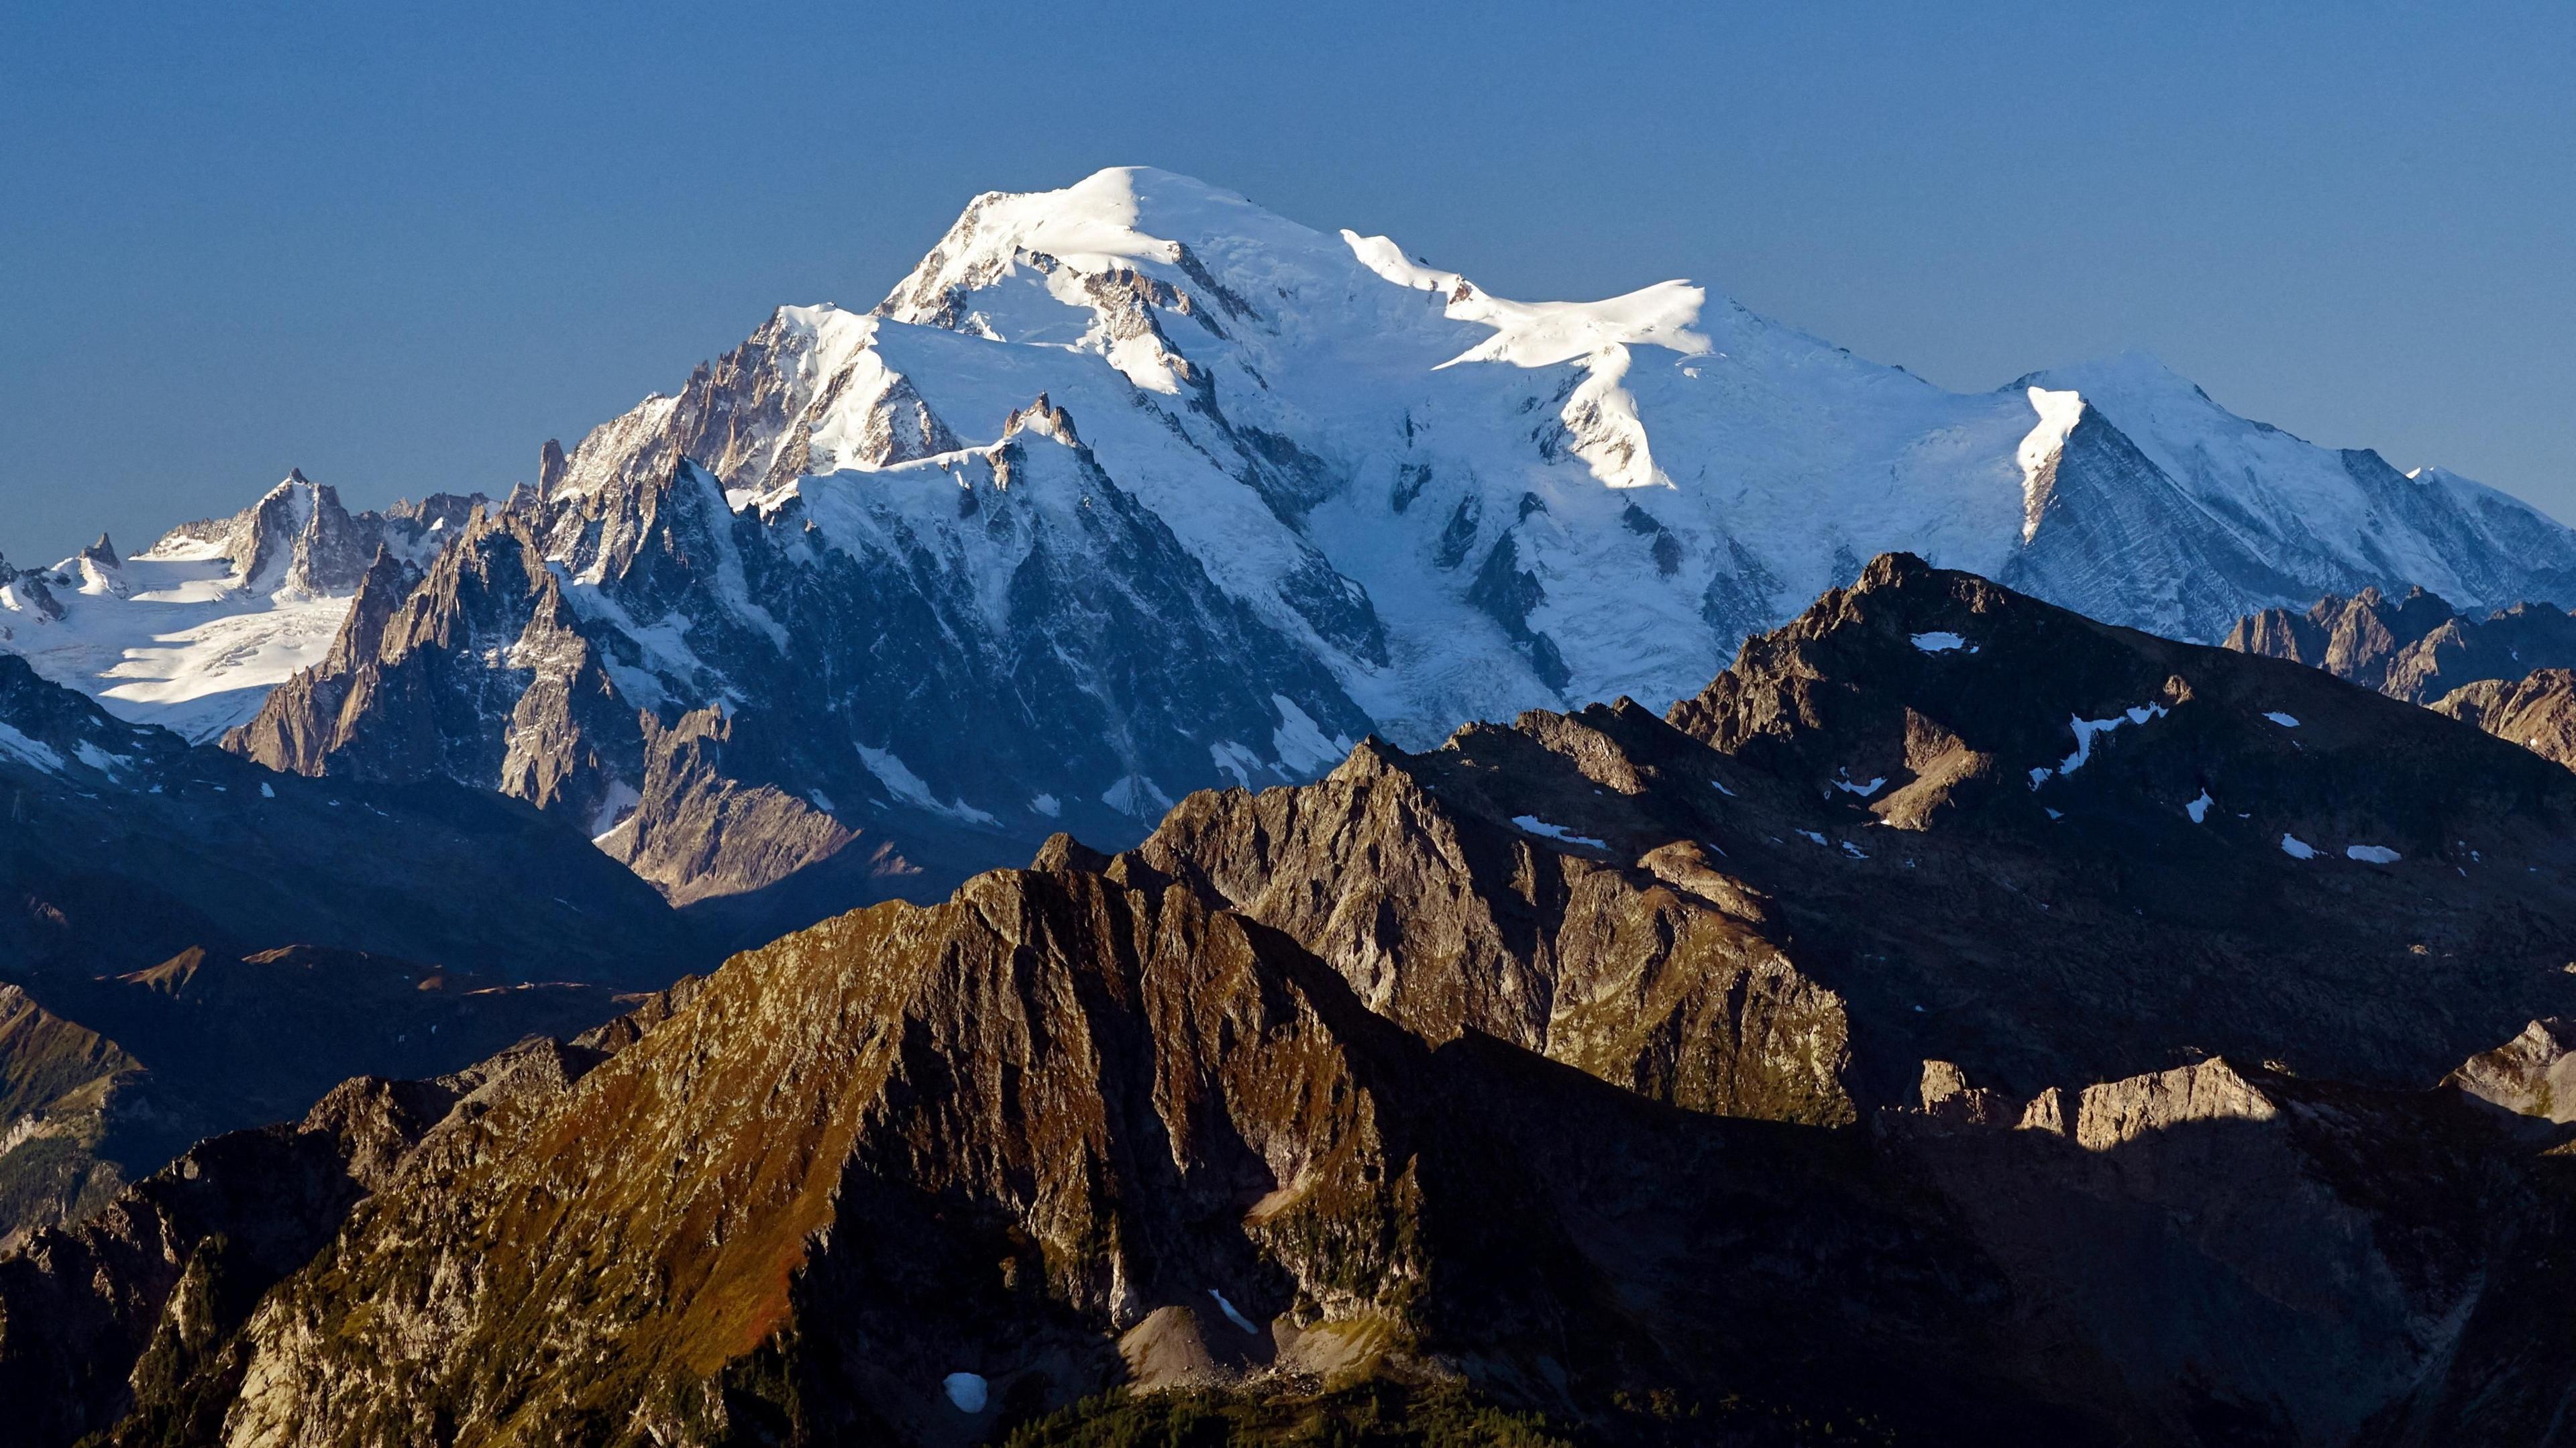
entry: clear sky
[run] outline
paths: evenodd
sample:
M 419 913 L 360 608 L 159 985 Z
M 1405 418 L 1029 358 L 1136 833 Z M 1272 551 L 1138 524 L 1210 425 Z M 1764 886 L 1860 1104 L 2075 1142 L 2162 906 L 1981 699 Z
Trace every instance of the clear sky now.
M 0 9 L 0 550 L 21 564 L 59 558 L 105 527 L 131 548 L 175 521 L 239 509 L 293 465 L 360 504 L 530 478 L 540 442 L 583 432 L 734 344 L 780 302 L 874 303 L 979 190 L 1052 188 L 1108 164 L 1149 163 L 1202 176 L 1307 224 L 1382 233 L 1505 296 L 1590 298 L 1683 274 L 1854 350 L 1965 390 L 2132 345 L 2152 349 L 2231 408 L 2333 446 L 2375 446 L 2403 468 L 2436 461 L 2576 516 L 2576 6 L 1892 4 L 1032 4 L 170 5 L 15 0 Z

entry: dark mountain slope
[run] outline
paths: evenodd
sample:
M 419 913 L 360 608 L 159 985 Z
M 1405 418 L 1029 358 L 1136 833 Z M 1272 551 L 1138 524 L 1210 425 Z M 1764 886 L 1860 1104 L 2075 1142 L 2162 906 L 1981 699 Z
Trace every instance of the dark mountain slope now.
M 522 803 L 443 784 L 369 785 L 285 777 L 158 729 L 116 721 L 83 696 L 39 679 L 17 655 L 0 661 L 0 991 L 8 992 L 0 1051 L 0 1242 L 82 1214 L 205 1135 L 299 1116 L 336 1082 L 352 1075 L 424 1076 L 461 1067 L 526 1034 L 578 1032 L 615 1012 L 618 988 L 658 988 L 715 951 L 654 892 L 582 839 Z
M 113 974 L 145 968 L 193 947 L 235 956 L 297 943 L 363 950 L 518 979 L 590 979 L 656 987 L 699 960 L 701 948 L 652 890 L 569 831 L 522 803 L 439 782 L 383 785 L 286 777 L 158 729 L 118 722 L 83 696 L 39 679 L 18 656 L 0 655 L 0 874 L 8 907 L 0 917 L 0 974 Z
M 36 1227 L 80 1220 L 124 1183 L 153 1173 L 201 1138 L 299 1117 L 338 1083 L 354 1076 L 431 1077 L 470 1065 L 529 1035 L 568 1037 L 595 1026 L 632 1003 L 609 987 L 577 983 L 516 984 L 349 952 L 292 947 L 235 960 L 193 950 L 149 970 L 93 979 L 46 978 L 27 988 L 0 986 L 0 1123 L 0 1243 L 13 1245 Z

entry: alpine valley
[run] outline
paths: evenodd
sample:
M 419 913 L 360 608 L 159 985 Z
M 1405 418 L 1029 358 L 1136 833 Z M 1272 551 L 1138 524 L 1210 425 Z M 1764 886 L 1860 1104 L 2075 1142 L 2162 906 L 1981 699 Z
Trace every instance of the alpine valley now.
M 1507 302 L 1379 237 L 1315 232 L 1192 179 L 1122 168 L 1043 195 L 983 195 L 872 311 L 784 307 L 732 352 L 502 487 L 363 512 L 296 472 L 242 513 L 0 578 L 0 1424 L 33 1446 L 917 1445 L 1422 1448 L 1927 1443 L 2397 1448 L 2554 1442 L 2576 1396 L 2576 537 L 2502 492 L 2248 423 L 2141 355 L 1955 395 L 1672 281 L 1600 303 Z

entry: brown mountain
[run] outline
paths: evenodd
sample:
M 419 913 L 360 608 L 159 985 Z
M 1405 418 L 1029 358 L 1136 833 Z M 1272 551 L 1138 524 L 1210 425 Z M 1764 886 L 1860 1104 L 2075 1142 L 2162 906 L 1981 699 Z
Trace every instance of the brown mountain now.
M 2462 686 L 2432 703 L 2436 711 L 2474 725 L 2498 737 L 2520 745 L 2567 768 L 2576 769 L 2576 670 L 2546 667 L 2515 680 L 2486 680 Z
M 507 1091 L 441 1084 L 395 1124 L 230 1137 L 0 1263 L 0 1392 L 22 1421 L 134 1443 L 1423 1441 L 1442 1422 L 1494 1442 L 2531 1442 L 2575 1383 L 2561 1302 L 2571 1226 L 2562 1129 L 2526 1110 L 2571 1010 L 2576 777 L 2468 727 L 2297 666 L 2110 629 L 1979 580 L 1889 556 L 1772 635 L 1665 720 L 1625 704 L 1472 729 L 1420 756 L 1370 743 L 1313 786 L 1190 796 L 1138 850 L 1106 858 L 1059 836 L 1029 869 L 976 876 L 943 905 L 879 904 L 751 952 L 588 1040 L 494 1063 Z M 282 1143 L 313 1158 L 306 1175 L 242 1165 Z M 283 1221 L 237 1277 L 224 1244 Z

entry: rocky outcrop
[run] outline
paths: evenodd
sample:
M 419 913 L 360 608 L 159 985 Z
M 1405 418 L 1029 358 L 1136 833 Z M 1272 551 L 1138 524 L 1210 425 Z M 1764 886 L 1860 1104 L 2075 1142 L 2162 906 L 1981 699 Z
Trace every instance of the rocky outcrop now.
M 2001 1286 L 1955 1234 L 1908 1217 L 1903 1188 L 1735 1123 L 1661 1109 L 1478 1036 L 1435 1049 L 1364 1009 L 1334 974 L 1280 936 L 1121 864 L 1106 877 L 1079 871 L 983 875 L 940 908 L 881 905 L 740 958 L 564 1091 L 500 1103 L 468 1127 L 442 1127 L 352 1213 L 328 1259 L 278 1285 L 193 1377 L 142 1400 L 140 1417 L 220 1400 L 224 1442 L 361 1439 L 426 1421 L 460 1441 L 591 1439 L 633 1423 L 669 1442 L 712 1442 L 749 1432 L 913 1442 L 964 1442 L 1138 1371 L 1197 1381 L 1271 1362 L 1335 1373 L 1460 1371 L 1615 1417 L 1618 1385 L 1659 1381 L 1708 1412 L 1759 1419 L 1792 1403 L 1817 1419 L 2085 1434 L 2083 1413 L 2006 1394 L 1984 1355 L 1998 1326 L 1988 1305 Z M 1741 1274 L 1719 1264 L 1746 1251 L 1811 1265 Z M 1879 1353 L 1866 1380 L 1843 1371 L 1855 1350 Z M 959 1372 L 983 1390 L 959 1399 L 940 1385 Z
M 672 1444 L 743 1436 L 959 1444 L 999 1434 L 1115 1382 L 1264 1393 L 1266 1384 L 1457 1383 L 1583 1425 L 1605 1442 L 1669 1442 L 1673 1419 L 1762 1442 L 1762 1424 L 1788 1418 L 1927 1441 L 2376 1442 L 2371 1425 L 2404 1420 L 2440 1440 L 2512 1433 L 2564 1383 L 2564 1368 L 2502 1370 L 2463 1349 L 2531 1318 L 2539 1304 L 2518 1278 L 2571 1225 L 2540 1144 L 2500 1128 L 2448 1092 L 2366 1091 L 2213 1060 L 2026 1100 L 1976 1085 L 1945 1060 L 1920 1070 L 1922 1107 L 1880 1109 L 1863 1129 L 1731 1120 L 1647 1101 L 1476 1031 L 1436 1044 L 1367 1009 L 1335 969 L 1133 856 L 1101 857 L 1063 840 L 1048 850 L 1056 868 L 982 876 L 929 910 L 890 902 L 746 955 L 572 1046 L 531 1045 L 473 1073 L 507 1088 L 437 1082 L 435 1101 L 392 1124 L 359 1082 L 300 1131 L 209 1144 L 300 1146 L 312 1173 L 207 1154 L 191 1178 L 212 1191 L 246 1173 L 269 1193 L 311 1179 L 313 1211 L 223 1199 L 308 1224 L 339 1220 L 336 1242 L 276 1278 L 268 1256 L 228 1295 L 195 1282 L 212 1236 L 147 1182 L 86 1233 L 0 1264 L 0 1405 L 46 1337 L 12 1357 L 23 1304 L 116 1291 L 114 1313 L 79 1305 L 82 1425 L 125 1410 L 109 1441 L 370 1441 L 424 1422 L 456 1442 L 609 1441 L 636 1426 Z M 311 1225 L 278 1238 L 320 1251 Z
M 2576 1120 L 2576 1026 L 2559 1018 L 2532 1021 L 2518 1036 L 2491 1051 L 2472 1057 L 2450 1076 L 2449 1083 L 2465 1093 L 2515 1113 L 2563 1124 Z
M 2091 1365 L 2063 1364 L 2071 1382 L 2139 1424 L 2135 1441 L 2188 1444 L 2264 1441 L 2344 1444 L 2410 1441 L 2387 1427 L 2405 1421 L 2427 1441 L 2509 1441 L 2536 1403 L 2507 1394 L 2477 1405 L 2447 1400 L 2484 1370 L 2463 1356 L 2474 1320 L 2516 1297 L 2527 1251 L 2565 1231 L 2562 1188 L 2535 1155 L 2447 1092 L 2369 1092 L 2213 1059 L 2146 1076 L 2044 1092 L 2026 1104 L 1970 1083 L 1949 1063 L 1926 1062 L 1922 1112 L 1885 1112 L 1878 1123 L 1892 1150 L 1942 1192 L 2015 1282 L 2048 1285 L 2036 1306 L 2042 1339 L 2054 1331 L 2100 1355 Z
M 282 687 L 225 745 L 273 767 L 335 779 L 447 778 L 520 796 L 601 836 L 636 821 L 612 846 L 679 904 L 719 900 L 770 935 L 903 888 L 942 891 L 1000 855 L 1022 855 L 1061 822 L 1130 840 L 1171 801 L 1163 783 L 1205 778 L 1216 759 L 1235 777 L 1299 778 L 1364 720 L 1329 672 L 1310 664 L 1258 614 L 1227 597 L 1155 517 L 1099 469 L 1068 413 L 1043 397 L 1005 418 L 1002 438 L 874 498 L 860 538 L 838 500 L 820 512 L 795 494 L 737 514 L 718 476 L 684 460 L 649 481 L 631 473 L 692 434 L 675 413 L 654 441 L 623 437 L 614 479 L 596 473 L 607 438 L 575 451 L 543 522 L 509 511 L 473 527 L 416 581 L 387 561 L 372 570 L 328 660 Z M 782 384 L 748 355 L 707 384 L 749 388 L 730 416 L 760 409 Z M 728 721 L 722 751 L 687 745 L 717 713 Z M 812 869 L 858 839 L 871 863 Z M 915 494 L 936 476 L 935 510 Z
M 224 747 L 278 771 L 382 781 L 440 778 L 507 793 L 587 819 L 599 812 L 618 776 L 639 774 L 634 722 L 532 539 L 512 520 L 480 512 L 423 576 L 381 552 L 370 566 L 326 662 L 280 686 L 254 720 L 225 736 Z
M 2239 620 L 2224 647 L 2308 664 L 2365 687 L 2420 704 L 2430 704 L 2479 681 L 2519 679 L 2535 670 L 2576 668 L 2576 616 L 2549 604 L 2522 603 L 2478 617 L 2459 613 L 2443 600 L 2418 588 L 2393 605 L 2374 588 L 2347 599 L 2327 595 L 2302 615 L 2278 608 Z
M 1724 870 L 1708 849 L 1684 838 L 1624 865 L 1607 844 L 1573 848 L 1510 823 L 1512 805 L 1567 818 L 1544 785 L 1518 800 L 1479 788 L 1480 776 L 1505 770 L 1533 783 L 1574 772 L 1548 746 L 1625 771 L 1630 758 L 1583 719 L 1529 720 L 1520 731 L 1468 730 L 1437 756 L 1408 756 L 1371 741 L 1324 781 L 1301 789 L 1191 796 L 1138 851 L 1138 859 L 1198 884 L 1213 899 L 1284 931 L 1333 965 L 1370 1006 L 1433 1041 L 1478 1032 L 1528 1048 L 1655 1097 L 1701 1111 L 1823 1123 L 1849 1122 L 1855 1110 L 1842 1079 L 1850 1047 L 1842 1000 L 1799 970 L 1774 934 L 1757 890 Z
M 2517 680 L 2488 680 L 2462 686 L 2430 705 L 2437 712 L 2466 722 L 2570 769 L 2576 769 L 2576 672 L 2566 668 L 2539 669 Z
M 51 1013 L 18 985 L 0 985 L 0 1255 L 18 1247 L 31 1227 L 87 1216 L 125 1184 L 125 1164 L 101 1158 L 100 1148 L 127 1107 L 130 1089 L 146 1070 L 123 1046 L 94 1030 Z

